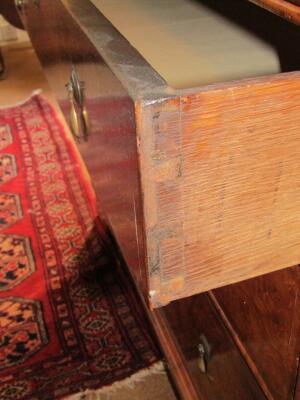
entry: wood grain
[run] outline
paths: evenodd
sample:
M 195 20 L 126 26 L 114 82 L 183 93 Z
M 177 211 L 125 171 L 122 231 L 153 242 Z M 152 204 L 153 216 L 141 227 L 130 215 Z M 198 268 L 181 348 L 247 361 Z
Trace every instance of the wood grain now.
M 144 265 L 144 257 L 142 223 L 142 214 L 139 184 L 139 178 L 135 129 L 135 116 L 134 103 L 120 82 L 109 68 L 106 63 L 60 0 L 48 0 L 40 3 L 40 7 L 36 8 L 32 3 L 26 9 L 23 17 L 26 21 L 27 28 L 38 56 L 67 121 L 70 122 L 70 106 L 66 85 L 70 79 L 71 69 L 75 66 L 78 77 L 84 87 L 85 105 L 89 114 L 90 126 L 88 141 L 81 140 L 77 145 L 89 173 L 97 196 L 99 213 L 108 230 L 114 234 L 116 244 L 120 248 L 128 266 L 137 283 L 140 290 L 147 299 L 147 276 Z
M 285 0 L 249 0 L 252 2 L 290 21 L 300 26 L 300 1 L 298 0 L 289 1 Z
M 178 352 L 184 356 L 181 362 L 173 358 L 169 360 L 170 365 L 188 372 L 199 399 L 220 400 L 261 400 L 266 399 L 264 395 L 251 372 L 248 368 L 231 338 L 219 319 L 206 294 L 202 294 L 174 302 L 154 313 L 161 314 L 161 319 L 160 324 L 164 324 L 170 336 L 168 339 L 174 342 L 168 345 L 174 345 L 173 353 Z M 211 357 L 208 364 L 207 374 L 201 372 L 198 365 L 199 352 L 198 351 L 198 345 L 200 341 L 201 335 L 205 336 L 211 348 Z M 194 397 L 183 397 L 189 399 Z
M 226 319 L 236 336 L 238 347 L 243 346 L 242 351 L 255 367 L 255 374 L 261 377 L 275 400 L 287 400 L 293 398 L 297 378 L 299 361 L 300 339 L 299 333 L 300 329 L 299 301 L 300 277 L 300 270 L 298 266 L 246 281 L 241 283 L 214 290 L 212 294 L 218 309 L 224 314 Z
M 251 80 L 197 93 L 142 106 L 138 113 L 141 122 L 138 126 L 141 158 L 141 169 L 152 303 L 155 308 L 173 299 L 180 298 L 297 264 L 300 260 L 300 176 L 298 172 L 300 164 L 300 73 L 292 73 L 266 79 Z
M 162 310 L 158 309 L 148 313 L 150 317 L 166 358 L 168 370 L 169 370 L 179 392 L 183 399 L 188 400 L 207 400 L 197 390 L 193 383 L 192 378 L 186 366 L 186 363 L 184 355 L 182 351 L 177 344 L 176 337 L 170 328 Z
M 7 21 L 16 27 L 20 29 L 24 29 L 23 24 L 20 18 L 16 8 L 14 0 L 1 0 L 0 8 L 0 12 Z

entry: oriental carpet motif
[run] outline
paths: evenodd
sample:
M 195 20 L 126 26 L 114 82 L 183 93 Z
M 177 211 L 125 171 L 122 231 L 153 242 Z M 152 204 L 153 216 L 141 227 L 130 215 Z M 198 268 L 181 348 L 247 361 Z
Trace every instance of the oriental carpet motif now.
M 21 105 L 0 110 L 0 400 L 49 400 L 64 398 L 87 389 L 97 389 L 129 377 L 135 372 L 152 365 L 158 358 L 158 352 L 149 333 L 149 326 L 143 315 L 143 310 L 132 290 L 130 281 L 115 268 L 104 253 L 98 229 L 95 201 L 91 187 L 73 143 L 68 137 L 59 121 L 53 108 L 38 94 Z

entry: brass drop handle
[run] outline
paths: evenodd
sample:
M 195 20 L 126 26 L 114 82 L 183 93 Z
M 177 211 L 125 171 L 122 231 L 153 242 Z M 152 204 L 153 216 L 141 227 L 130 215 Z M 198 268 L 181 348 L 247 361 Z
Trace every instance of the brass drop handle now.
M 19 12 L 23 13 L 25 10 L 25 9 L 28 5 L 28 0 L 15 0 L 15 5 Z
M 83 124 L 84 132 L 86 133 L 84 138 L 87 142 L 88 138 L 90 129 L 90 124 L 89 115 L 87 109 L 85 105 L 83 105 L 81 112 L 82 126 Z
M 90 127 L 88 111 L 85 105 L 84 90 L 84 83 L 79 81 L 78 77 L 77 72 L 74 66 L 72 68 L 70 80 L 66 85 L 68 92 L 68 96 L 71 108 L 70 111 L 70 121 L 71 131 L 76 141 L 79 142 L 82 140 L 87 141 L 88 139 Z
M 198 345 L 198 366 L 201 372 L 206 374 L 208 370 L 208 364 L 210 360 L 211 356 L 211 347 L 204 334 L 201 334 L 200 339 Z
M 80 125 L 78 116 L 76 108 L 70 91 L 69 94 L 69 100 L 71 105 L 70 116 L 70 124 L 71 132 L 76 141 L 80 142 L 81 139 L 80 134 Z

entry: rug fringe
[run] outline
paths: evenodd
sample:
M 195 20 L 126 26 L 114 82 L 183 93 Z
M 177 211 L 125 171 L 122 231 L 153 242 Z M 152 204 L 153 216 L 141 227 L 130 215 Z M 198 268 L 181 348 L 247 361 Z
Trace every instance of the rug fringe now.
M 135 387 L 135 384 L 144 380 L 149 376 L 155 374 L 162 374 L 166 373 L 163 361 L 159 361 L 154 364 L 150 367 L 142 369 L 129 377 L 117 382 L 113 383 L 112 385 L 103 387 L 97 390 L 89 390 L 66 397 L 62 400 L 104 400 L 103 395 L 108 395 L 115 392 L 120 389 L 126 387 L 132 389 Z
M 5 105 L 0 107 L 0 110 L 3 110 L 13 108 L 24 105 L 25 104 L 29 101 L 35 96 L 40 95 L 42 93 L 42 89 L 38 89 L 36 90 L 35 90 L 26 98 L 25 99 L 10 105 Z

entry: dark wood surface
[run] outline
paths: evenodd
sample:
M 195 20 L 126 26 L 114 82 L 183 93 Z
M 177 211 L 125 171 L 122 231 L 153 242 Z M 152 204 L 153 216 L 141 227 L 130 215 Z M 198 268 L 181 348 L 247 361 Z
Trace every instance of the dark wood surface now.
M 5 76 L 5 64 L 1 49 L 0 47 L 0 79 L 3 79 Z
M 180 375 L 179 383 L 182 391 L 186 390 L 185 398 L 215 399 L 236 399 L 248 399 L 266 398 L 270 400 L 280 400 L 299 399 L 300 316 L 299 307 L 300 270 L 298 266 L 215 290 L 208 294 L 202 294 L 173 302 L 167 306 L 155 311 L 160 339 L 164 344 L 173 375 Z M 201 339 L 201 334 L 205 335 L 212 348 L 212 354 L 207 374 L 201 373 L 198 366 L 198 355 L 197 346 Z M 251 386 L 253 381 L 257 382 L 263 394 L 252 394 L 257 385 Z M 196 390 L 196 396 L 191 390 Z
M 16 27 L 20 29 L 24 29 L 23 24 L 17 11 L 14 0 L 1 0 L 0 5 L 0 12 L 7 21 Z
M 274 399 L 279 400 L 285 400 L 292 399 L 295 391 L 298 370 L 300 350 L 300 316 L 299 309 L 300 277 L 300 270 L 298 266 L 260 277 L 213 291 L 213 295 L 223 311 L 247 357 L 251 359 L 251 364 L 255 365 L 258 373 L 267 386 Z
M 89 116 L 90 124 L 89 134 L 87 141 L 82 140 L 77 144 L 92 180 L 93 185 L 98 196 L 100 214 L 104 219 L 108 229 L 111 230 L 141 291 L 145 296 L 147 280 L 145 274 L 145 268 L 140 267 L 144 261 L 142 224 L 141 205 L 138 177 L 138 167 L 136 143 L 134 105 L 131 99 L 119 81 L 109 68 L 60 1 L 55 0 L 41 2 L 38 9 L 32 6 L 27 8 L 24 17 L 26 26 L 51 86 L 56 96 L 67 121 L 70 123 L 70 106 L 66 85 L 70 79 L 72 68 L 75 67 L 79 81 L 84 87 L 84 102 Z
M 252 2 L 260 6 L 265 8 L 270 11 L 300 26 L 300 4 L 299 0 L 291 0 L 293 1 L 285 0 L 249 0 Z
M 224 327 L 209 299 L 206 294 L 203 294 L 176 301 L 163 308 L 158 311 L 164 320 L 163 322 L 171 332 L 174 342 L 173 344 L 183 356 L 183 362 L 180 367 L 187 370 L 199 398 L 205 400 L 260 400 L 265 399 L 265 396 L 259 387 L 255 379 L 227 331 Z M 204 335 L 211 347 L 211 358 L 208 362 L 207 373 L 201 372 L 198 365 L 199 356 L 198 345 L 201 341 L 201 335 Z
M 298 370 L 298 377 L 296 386 L 295 390 L 294 399 L 292 400 L 299 400 L 300 398 L 300 383 L 299 368 Z

